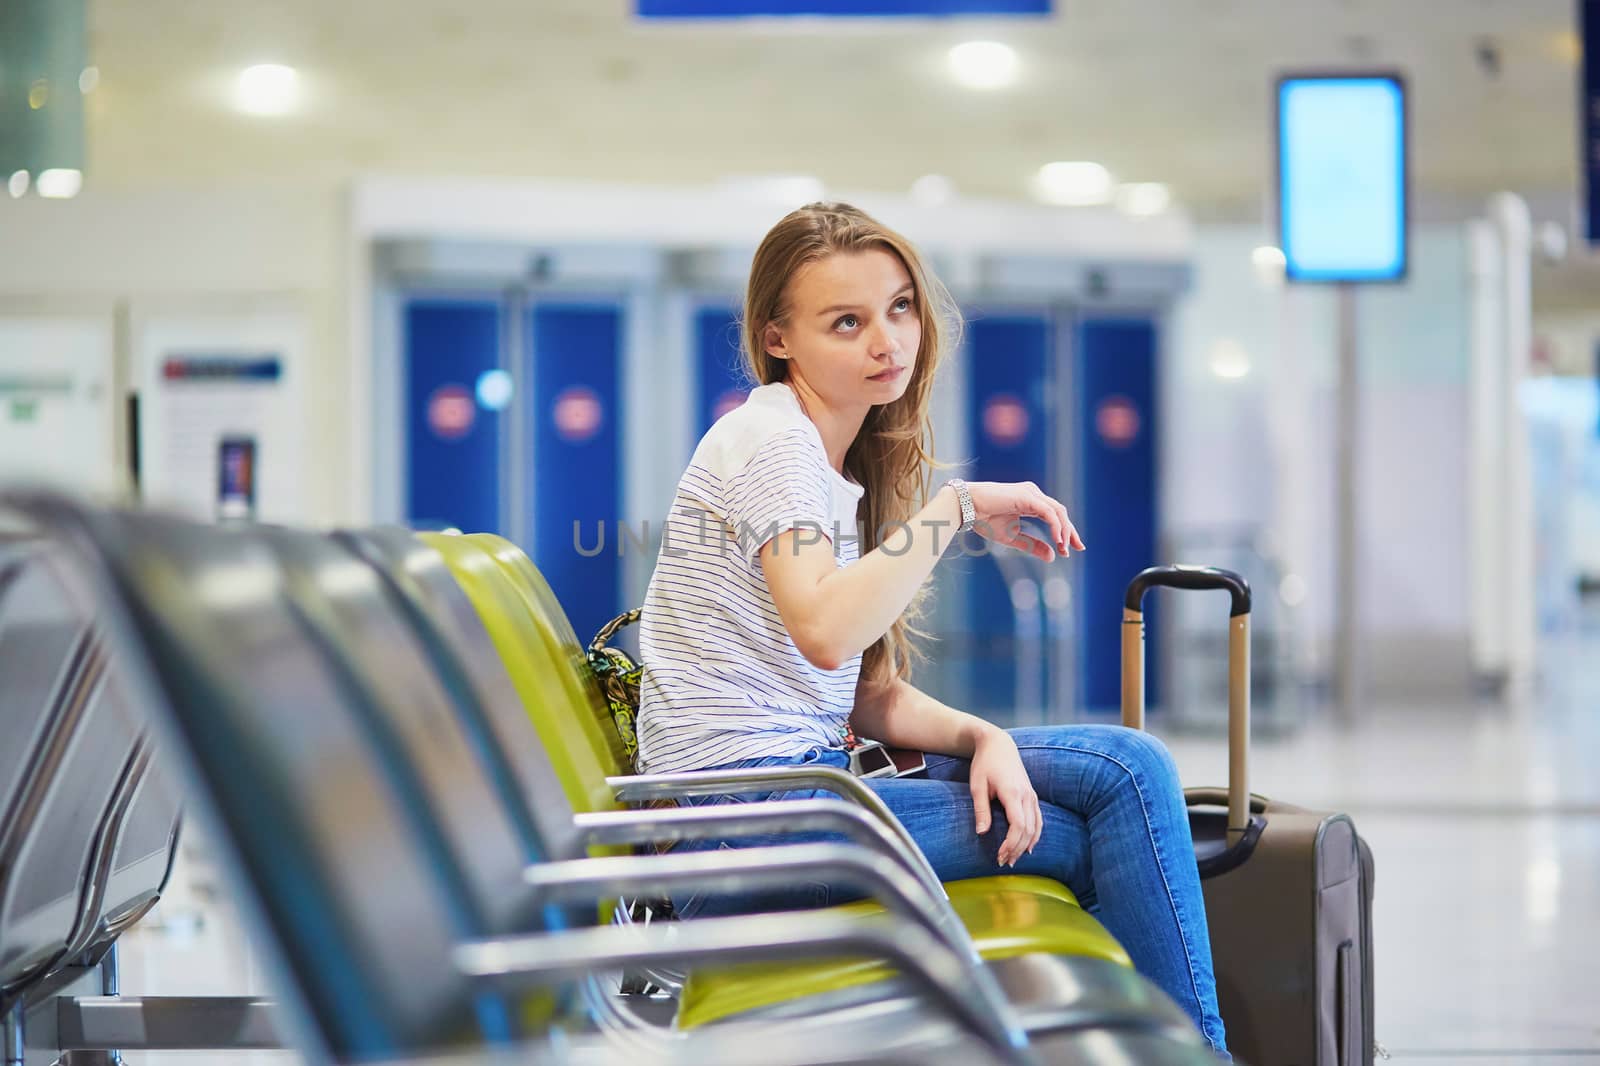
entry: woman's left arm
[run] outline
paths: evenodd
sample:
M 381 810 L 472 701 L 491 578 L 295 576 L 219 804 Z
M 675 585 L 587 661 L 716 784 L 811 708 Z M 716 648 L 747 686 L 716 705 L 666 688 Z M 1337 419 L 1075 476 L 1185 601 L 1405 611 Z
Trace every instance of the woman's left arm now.
M 989 831 L 991 804 L 998 801 L 1006 814 L 1010 829 L 998 852 L 999 864 L 1010 865 L 1025 852 L 1031 852 L 1043 832 L 1039 802 L 1011 736 L 990 722 L 947 706 L 899 678 L 887 684 L 870 684 L 864 677 L 858 685 L 851 723 L 857 735 L 877 740 L 887 745 L 971 759 L 969 782 L 974 805 L 976 831 L 981 834 Z

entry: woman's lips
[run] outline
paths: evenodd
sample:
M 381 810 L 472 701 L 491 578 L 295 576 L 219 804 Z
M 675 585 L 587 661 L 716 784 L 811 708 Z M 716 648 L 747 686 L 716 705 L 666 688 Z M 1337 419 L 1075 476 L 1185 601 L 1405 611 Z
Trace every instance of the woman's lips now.
M 869 380 L 884 382 L 891 382 L 895 380 L 907 369 L 904 366 L 891 368 L 870 376 Z

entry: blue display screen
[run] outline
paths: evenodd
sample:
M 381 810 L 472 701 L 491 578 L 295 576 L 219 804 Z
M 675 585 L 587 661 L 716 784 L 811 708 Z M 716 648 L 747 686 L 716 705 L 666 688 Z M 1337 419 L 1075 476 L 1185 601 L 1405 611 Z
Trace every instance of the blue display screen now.
M 636 0 L 636 13 L 643 19 L 824 16 L 829 17 L 929 17 L 1050 14 L 1053 0 Z
M 1399 78 L 1390 76 L 1284 78 L 1278 87 L 1279 240 L 1286 259 L 1287 277 L 1303 281 L 1391 281 L 1404 277 L 1407 263 L 1407 164 L 1404 89 Z

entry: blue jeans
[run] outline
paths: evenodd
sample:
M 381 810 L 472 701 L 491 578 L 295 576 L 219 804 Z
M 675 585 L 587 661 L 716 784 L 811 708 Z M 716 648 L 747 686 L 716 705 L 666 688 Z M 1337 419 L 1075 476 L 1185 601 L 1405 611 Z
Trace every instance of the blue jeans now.
M 977 835 L 968 778 L 969 761 L 949 756 L 927 755 L 928 779 L 866 779 L 918 843 L 942 881 L 1012 873 L 1048 876 L 1065 884 L 1127 950 L 1137 969 L 1172 997 L 1189 1014 L 1214 1049 L 1226 1058 L 1224 1030 L 1218 1011 L 1208 929 L 1185 806 L 1172 758 L 1158 739 L 1120 726 L 1072 725 L 1010 730 L 1041 805 L 1045 827 L 1036 849 L 1002 870 L 996 854 L 1009 829 L 1003 809 L 995 803 L 989 832 Z M 674 899 L 676 910 L 685 917 L 824 906 L 856 897 L 817 881 L 787 890 L 739 897 L 694 895 Z M 813 749 L 803 755 L 746 760 L 731 766 L 815 764 L 846 768 L 849 760 L 843 751 Z M 838 838 L 820 833 L 679 844 L 680 849 L 712 849 Z M 830 794 L 802 791 L 696 798 L 696 804 L 805 798 Z

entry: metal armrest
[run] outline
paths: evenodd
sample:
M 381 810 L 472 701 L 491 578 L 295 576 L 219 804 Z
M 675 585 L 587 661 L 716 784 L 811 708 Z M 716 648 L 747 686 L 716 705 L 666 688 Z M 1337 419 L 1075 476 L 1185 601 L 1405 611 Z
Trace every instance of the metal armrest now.
M 544 1037 L 524 1040 L 516 1043 L 390 1059 L 364 1060 L 363 1066 L 609 1066 L 637 1066 L 644 1061 L 656 1066 L 745 1066 L 758 1061 L 774 1066 L 817 1066 L 821 1064 L 870 1064 L 921 1062 L 929 1057 L 928 1050 L 904 1050 L 898 1055 L 886 1055 L 860 1025 L 808 1029 L 803 1040 L 773 1047 L 771 1027 L 726 1023 L 674 1035 L 674 1039 L 650 1046 L 644 1053 L 634 1045 L 610 1039 L 611 1034 L 557 1030 Z M 993 1066 L 998 1060 L 963 1028 L 954 1027 L 947 1040 L 942 1032 L 934 1053 L 946 1061 L 981 1066 Z
M 969 939 L 941 883 L 929 875 L 926 864 L 906 856 L 900 837 L 888 832 L 883 823 L 860 808 L 830 798 L 745 804 L 722 804 L 706 807 L 630 810 L 577 814 L 573 818 L 586 844 L 637 844 L 659 841 L 700 840 L 743 836 L 760 833 L 838 832 L 902 865 L 917 882 L 945 929 Z M 649 968 L 642 972 L 654 983 L 673 992 L 681 990 L 684 974 Z
M 625 810 L 575 814 L 574 821 L 586 844 L 638 844 L 667 841 L 703 840 L 754 835 L 811 832 L 836 832 L 903 865 L 940 909 L 949 909 L 948 894 L 917 853 L 907 854 L 907 846 L 879 820 L 860 809 L 830 798 L 668 809 Z
M 608 777 L 608 781 L 619 801 L 630 802 L 752 792 L 809 789 L 829 792 L 868 811 L 880 820 L 921 864 L 933 880 L 939 880 L 915 841 L 878 795 L 853 775 L 837 768 L 822 766 L 779 766 Z
M 606 897 L 648 893 L 670 895 L 674 888 L 737 894 L 759 889 L 792 887 L 797 879 L 825 879 L 848 886 L 883 903 L 888 910 L 922 926 L 968 960 L 970 968 L 981 968 L 981 960 L 969 935 L 948 907 L 931 908 L 921 885 L 897 863 L 850 845 L 814 843 L 655 855 L 611 856 L 537 864 L 524 870 L 524 879 L 548 902 L 592 902 Z
M 890 961 L 928 994 L 931 1000 L 963 1028 L 974 1034 L 1003 1060 L 1020 1066 L 1034 1062 L 1023 1029 L 990 975 L 982 970 L 978 981 L 962 957 L 920 926 L 889 918 L 853 919 L 830 915 L 811 915 L 802 926 L 785 916 L 715 918 L 663 926 L 606 927 L 473 942 L 458 946 L 454 956 L 459 970 L 471 977 L 535 986 L 626 966 L 663 963 L 720 964 L 797 960 L 865 954 Z

